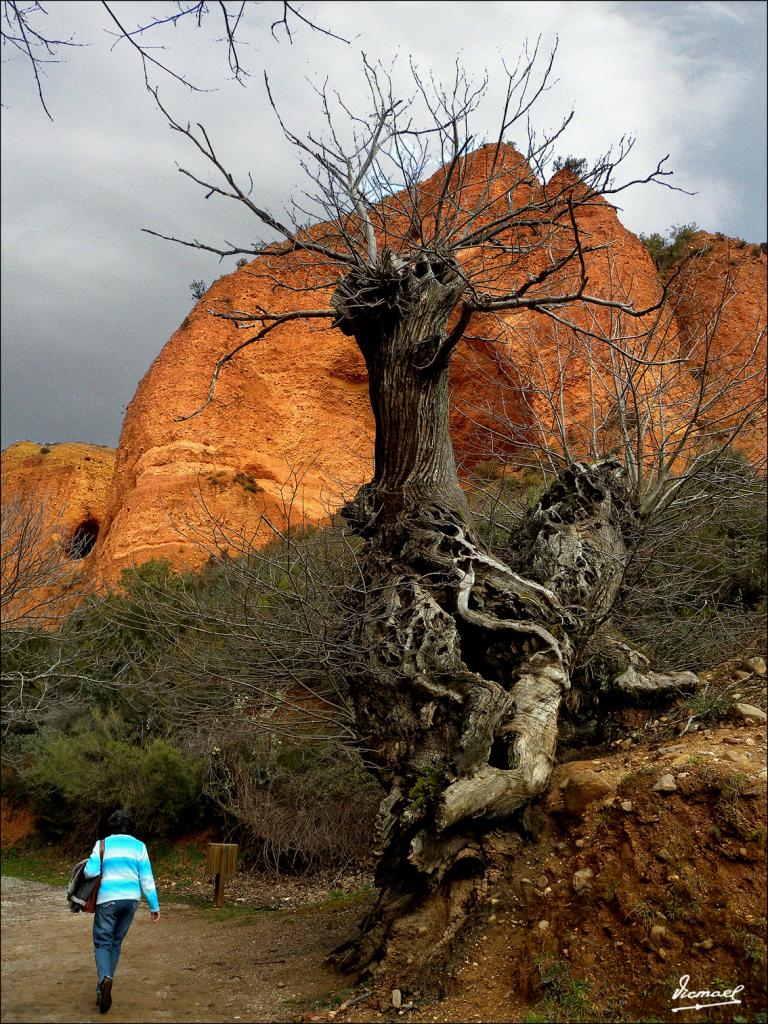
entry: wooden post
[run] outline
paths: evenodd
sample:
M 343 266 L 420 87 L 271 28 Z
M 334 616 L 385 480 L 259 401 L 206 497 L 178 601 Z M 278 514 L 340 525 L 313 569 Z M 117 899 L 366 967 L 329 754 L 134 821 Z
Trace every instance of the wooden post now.
M 214 905 L 218 908 L 222 908 L 224 901 L 224 887 L 226 879 L 235 872 L 238 848 L 237 844 L 217 843 L 210 843 L 208 847 L 207 862 L 207 869 L 209 873 L 214 875 L 215 882 L 214 895 Z
M 222 908 L 224 901 L 224 876 L 220 873 L 216 873 L 214 877 L 214 906 L 218 908 Z

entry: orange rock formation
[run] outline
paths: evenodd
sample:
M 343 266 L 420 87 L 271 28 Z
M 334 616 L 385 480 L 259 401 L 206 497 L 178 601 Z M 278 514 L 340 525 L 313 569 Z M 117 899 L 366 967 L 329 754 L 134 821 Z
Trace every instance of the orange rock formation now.
M 91 577 L 92 552 L 104 521 L 109 487 L 113 476 L 116 453 L 114 449 L 79 443 L 44 445 L 22 440 L 10 446 L 0 456 L 0 480 L 3 506 L 1 546 L 3 558 L 2 591 L 2 620 L 5 625 L 24 617 L 50 623 L 69 609 L 82 591 L 80 584 Z
M 97 576 L 112 581 L 123 567 L 162 557 L 179 567 L 205 562 L 212 547 L 238 547 L 238 534 L 250 540 L 261 522 L 265 541 L 271 534 L 263 520 L 281 527 L 288 519 L 322 521 L 371 474 L 373 425 L 368 399 L 366 369 L 353 340 L 328 326 L 329 321 L 292 321 L 243 351 L 222 370 L 214 401 L 195 417 L 183 419 L 205 402 L 215 362 L 245 338 L 230 322 L 210 316 L 209 310 L 323 308 L 333 288 L 311 292 L 297 290 L 317 281 L 317 272 L 300 260 L 268 257 L 218 279 L 156 357 L 127 409 L 106 510 L 93 560 Z M 606 337 L 602 345 L 544 315 L 523 311 L 473 319 L 451 365 L 452 431 L 460 465 L 491 458 L 510 459 L 533 443 L 551 443 L 564 429 L 573 455 L 589 455 L 595 420 L 610 425 L 616 402 L 615 384 L 601 384 L 616 354 L 607 341 L 651 327 L 656 315 L 620 324 L 615 313 L 578 306 L 568 312 L 571 323 Z M 710 333 L 721 367 L 742 365 L 759 326 L 766 323 L 765 256 L 756 248 L 701 234 L 694 243 L 706 253 L 676 284 L 656 333 L 655 360 L 687 355 L 700 337 L 699 320 L 714 310 L 718 293 L 732 288 L 724 313 Z M 584 243 L 606 247 L 587 256 L 588 292 L 645 307 L 657 302 L 663 285 L 647 250 L 619 221 L 614 208 L 601 198 L 577 213 Z M 543 187 L 532 176 L 520 189 L 542 196 L 582 186 L 564 169 Z M 467 157 L 473 188 L 484 189 L 491 146 Z M 696 390 L 697 380 L 685 369 L 668 386 L 671 408 Z M 518 175 L 527 170 L 520 155 L 508 148 L 503 155 L 503 174 Z M 765 376 L 758 346 L 749 390 L 764 387 Z M 660 370 L 644 375 L 643 394 L 658 391 Z M 425 197 L 438 190 L 442 170 L 421 186 Z M 536 267 L 508 263 L 510 282 Z M 552 402 L 558 395 L 568 423 L 558 425 Z M 389 224 L 394 233 L 406 231 L 394 211 Z M 755 424 L 752 441 L 759 447 L 764 435 Z M 476 258 L 471 250 L 464 256 L 469 265 Z M 629 350 L 642 342 L 621 342 Z
M 78 547 L 78 537 L 91 536 L 94 542 L 104 522 L 109 490 L 112 480 L 117 452 L 111 448 L 80 443 L 65 443 L 42 445 L 28 441 L 19 441 L 5 449 L 0 456 L 0 477 L 3 505 L 26 500 L 33 501 L 44 506 L 46 519 L 52 531 L 52 539 L 74 547 Z

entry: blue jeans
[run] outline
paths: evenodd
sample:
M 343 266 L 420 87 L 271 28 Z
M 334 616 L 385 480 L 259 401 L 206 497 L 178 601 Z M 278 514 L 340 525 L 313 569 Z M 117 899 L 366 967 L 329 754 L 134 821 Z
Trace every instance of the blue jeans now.
M 114 977 L 122 943 L 132 923 L 139 901 L 133 900 L 114 900 L 97 905 L 94 917 L 93 930 L 93 939 L 98 979 L 99 983 L 105 976 Z

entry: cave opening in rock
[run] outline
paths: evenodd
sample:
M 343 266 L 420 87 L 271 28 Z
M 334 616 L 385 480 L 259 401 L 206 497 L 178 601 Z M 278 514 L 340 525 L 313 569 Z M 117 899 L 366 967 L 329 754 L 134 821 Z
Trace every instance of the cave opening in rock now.
M 99 522 L 92 518 L 88 518 L 76 526 L 67 544 L 66 553 L 68 558 L 74 560 L 86 557 L 93 549 L 99 534 Z

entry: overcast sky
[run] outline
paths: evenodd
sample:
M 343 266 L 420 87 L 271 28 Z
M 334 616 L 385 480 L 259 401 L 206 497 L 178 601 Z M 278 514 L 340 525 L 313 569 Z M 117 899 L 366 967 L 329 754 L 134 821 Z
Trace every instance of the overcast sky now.
M 360 51 L 388 63 L 399 53 L 395 81 L 411 55 L 421 68 L 447 75 L 457 57 L 478 76 L 487 69 L 492 83 L 486 108 L 490 134 L 501 59 L 515 59 L 526 39 L 550 46 L 558 35 L 557 81 L 533 111 L 536 127 L 552 129 L 573 105 L 577 113 L 558 151 L 595 158 L 626 132 L 639 139 L 626 172 L 645 174 L 668 152 L 677 183 L 696 196 L 646 186 L 621 196 L 621 219 L 633 232 L 664 232 L 671 224 L 689 222 L 753 242 L 766 241 L 766 5 L 762 2 L 356 2 L 307 2 L 303 12 L 352 42 L 348 45 L 296 25 L 293 44 L 272 39 L 268 28 L 283 6 L 268 1 L 248 6 L 244 53 L 252 76 L 247 89 L 230 79 L 218 25 L 182 26 L 155 37 L 169 48 L 157 54 L 210 91 L 194 93 L 166 78 L 155 75 L 163 100 L 180 120 L 202 121 L 234 171 L 251 170 L 261 205 L 279 209 L 301 176 L 266 103 L 261 70 L 267 69 L 284 117 L 296 129 L 312 125 L 317 108 L 305 79 L 327 76 L 346 97 L 360 95 Z M 226 239 L 247 243 L 261 234 L 236 205 L 217 198 L 206 201 L 199 188 L 176 173 L 176 163 L 197 168 L 185 139 L 170 131 L 145 90 L 137 55 L 124 42 L 111 52 L 107 14 L 98 3 L 48 2 L 50 36 L 71 37 L 84 46 L 64 53 L 67 62 L 49 65 L 44 83 L 52 124 L 39 104 L 28 67 L 3 48 L 2 243 L 2 447 L 20 439 L 117 444 L 125 408 L 144 372 L 193 304 L 189 284 L 194 279 L 211 281 L 235 264 L 142 235 L 141 227 L 218 243 Z M 175 5 L 158 2 L 112 4 L 127 28 Z

